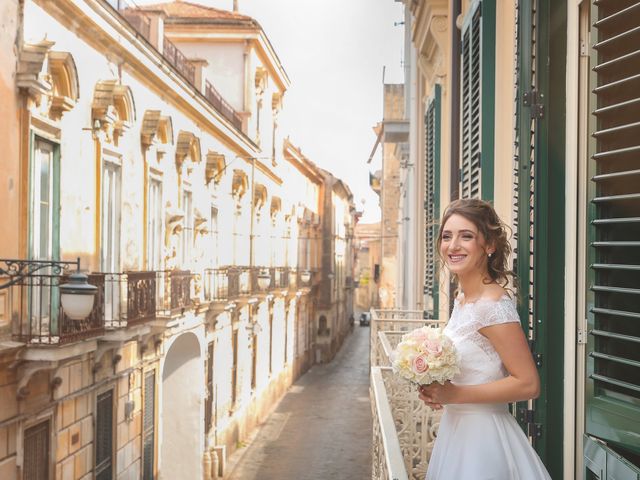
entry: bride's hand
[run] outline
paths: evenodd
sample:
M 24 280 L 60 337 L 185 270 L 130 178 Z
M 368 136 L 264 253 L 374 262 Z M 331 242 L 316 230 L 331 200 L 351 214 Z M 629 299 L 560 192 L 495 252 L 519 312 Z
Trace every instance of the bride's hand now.
M 453 402 L 456 387 L 448 381 L 442 385 L 437 382 L 427 385 L 422 385 L 418 387 L 419 393 L 419 398 L 427 405 L 435 409 L 440 409 L 442 406 Z

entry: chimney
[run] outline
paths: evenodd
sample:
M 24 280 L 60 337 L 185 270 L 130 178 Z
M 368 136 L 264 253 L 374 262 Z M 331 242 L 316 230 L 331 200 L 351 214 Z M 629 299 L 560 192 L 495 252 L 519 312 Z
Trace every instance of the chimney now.
M 234 12 L 238 12 L 238 0 L 233 0 L 233 10 Z

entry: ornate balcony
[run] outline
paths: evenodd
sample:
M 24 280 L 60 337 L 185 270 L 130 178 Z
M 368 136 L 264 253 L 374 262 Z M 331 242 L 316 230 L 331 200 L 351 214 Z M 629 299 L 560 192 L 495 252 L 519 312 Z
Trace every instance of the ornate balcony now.
M 127 320 L 128 325 L 136 325 L 155 318 L 158 296 L 156 272 L 152 271 L 132 271 L 127 273 L 127 300 L 126 304 Z
M 393 373 L 390 364 L 390 354 L 406 332 L 424 325 L 439 325 L 444 322 L 433 320 L 423 320 L 423 311 L 391 310 L 372 310 L 371 331 L 371 397 L 373 417 L 373 456 L 372 479 L 405 479 L 420 480 L 424 479 L 433 447 L 442 411 L 435 411 L 425 406 L 418 396 L 414 385 Z
M 187 310 L 193 308 L 194 304 L 192 290 L 194 275 L 191 271 L 172 270 L 156 272 L 156 317 L 174 317 L 182 314 Z
M 104 274 L 88 274 L 88 283 L 98 287 L 93 308 L 89 316 L 83 320 L 73 320 L 66 316 L 61 307 L 59 286 L 67 281 L 68 275 L 66 267 L 59 267 L 55 266 L 43 269 L 36 273 L 24 277 L 12 283 L 3 294 L 10 314 L 13 319 L 13 336 L 18 341 L 33 345 L 60 345 L 98 336 L 104 332 Z

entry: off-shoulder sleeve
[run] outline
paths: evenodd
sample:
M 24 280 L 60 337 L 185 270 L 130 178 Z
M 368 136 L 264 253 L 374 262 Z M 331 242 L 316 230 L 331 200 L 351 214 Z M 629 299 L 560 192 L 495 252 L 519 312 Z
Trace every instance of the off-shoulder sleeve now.
M 515 322 L 520 323 L 520 319 L 516 309 L 513 300 L 506 296 L 497 301 L 479 301 L 475 306 L 475 321 L 478 329 L 484 328 L 489 326 Z

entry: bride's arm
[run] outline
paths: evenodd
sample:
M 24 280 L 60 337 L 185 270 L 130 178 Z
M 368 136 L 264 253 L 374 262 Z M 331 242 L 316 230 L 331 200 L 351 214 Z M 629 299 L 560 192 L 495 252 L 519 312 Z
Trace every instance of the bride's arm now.
M 436 383 L 420 388 L 420 398 L 429 404 L 490 403 L 503 403 L 538 398 L 540 387 L 539 377 L 526 339 L 520 324 L 516 322 L 485 327 L 478 331 L 488 338 L 499 355 L 509 374 L 505 379 L 478 385 L 454 385 L 448 382 L 444 386 Z

